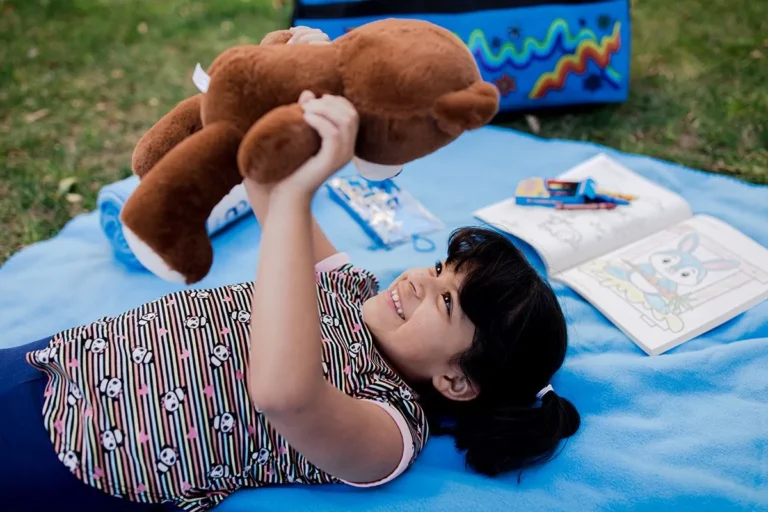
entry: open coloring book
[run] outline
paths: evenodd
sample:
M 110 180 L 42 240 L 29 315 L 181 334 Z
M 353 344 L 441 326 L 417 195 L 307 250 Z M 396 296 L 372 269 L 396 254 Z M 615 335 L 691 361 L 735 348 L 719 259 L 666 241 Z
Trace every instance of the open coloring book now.
M 629 205 L 610 210 L 562 211 L 544 207 L 517 206 L 514 197 L 475 212 L 475 216 L 490 225 L 524 240 L 536 249 L 546 264 L 551 277 L 570 286 L 597 308 L 649 355 L 659 355 L 735 317 L 768 297 L 768 250 L 721 220 L 704 215 L 693 215 L 687 202 L 680 196 L 638 175 L 602 153 L 556 178 L 565 181 L 576 181 L 592 177 L 600 188 L 633 195 L 638 198 Z

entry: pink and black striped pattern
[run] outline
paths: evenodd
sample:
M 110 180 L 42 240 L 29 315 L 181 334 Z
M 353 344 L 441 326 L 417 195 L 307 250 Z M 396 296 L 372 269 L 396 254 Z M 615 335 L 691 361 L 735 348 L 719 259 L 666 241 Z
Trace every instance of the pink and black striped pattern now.
M 140 502 L 172 502 L 189 511 L 208 510 L 237 489 L 287 483 L 339 483 L 338 479 L 318 469 L 290 447 L 253 405 L 247 392 L 249 333 L 252 287 L 251 283 L 211 289 L 177 292 L 122 314 L 59 333 L 51 341 L 47 349 L 29 353 L 26 360 L 49 376 L 43 411 L 45 424 L 60 460 L 82 481 L 113 495 Z M 413 444 L 413 462 L 429 436 L 425 418 L 410 389 L 381 358 L 361 317 L 362 303 L 379 289 L 374 275 L 346 264 L 327 272 L 317 272 L 317 295 L 323 341 L 323 370 L 327 380 L 351 396 L 383 402 L 404 416 Z

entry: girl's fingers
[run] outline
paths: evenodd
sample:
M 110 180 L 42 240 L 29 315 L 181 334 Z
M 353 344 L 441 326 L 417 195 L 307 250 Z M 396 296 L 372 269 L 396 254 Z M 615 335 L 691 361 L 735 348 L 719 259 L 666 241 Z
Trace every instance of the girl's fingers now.
M 334 96 L 328 96 L 327 99 L 330 105 L 329 112 L 332 116 L 334 121 L 342 132 L 346 143 L 348 139 L 353 139 L 358 128 L 358 116 L 356 111 L 349 101 L 342 97 Z
M 310 43 L 308 44 L 317 43 L 325 43 L 330 41 L 329 37 L 325 34 L 321 32 L 316 33 L 307 33 L 303 34 L 298 38 L 297 42 L 304 43 Z
M 304 105 L 304 110 L 324 117 L 335 124 L 343 124 L 348 116 L 347 112 L 329 99 L 330 98 L 324 96 L 322 98 L 310 100 Z
M 297 27 L 295 30 L 291 29 L 292 36 L 289 40 L 287 44 L 292 44 L 296 43 L 301 36 L 311 29 L 309 29 L 305 27 Z
M 357 115 L 355 110 L 347 100 L 336 96 L 326 95 L 320 98 L 308 101 L 304 106 L 305 110 L 325 117 L 340 127 L 354 126 L 357 120 Z
M 330 38 L 324 33 L 318 29 L 313 29 L 305 27 L 297 27 L 295 30 L 291 29 L 292 36 L 288 43 L 289 44 L 295 44 L 300 43 L 307 44 L 323 42 L 330 42 Z
M 316 97 L 313 92 L 309 90 L 304 90 L 301 94 L 298 100 L 299 105 L 304 105 L 309 101 L 315 99 Z
M 336 137 L 341 145 L 345 145 L 350 141 L 354 125 L 346 120 L 346 118 L 339 119 L 338 115 L 334 116 L 334 113 L 325 111 L 321 111 L 317 112 L 306 112 L 306 115 L 310 115 L 321 119 L 331 127 L 334 129 L 334 137 Z
M 345 137 L 349 137 L 357 128 L 358 122 L 357 114 L 353 107 L 345 100 L 341 100 L 335 96 L 326 95 L 320 98 L 308 101 L 303 107 L 306 111 L 320 116 L 331 122 Z
M 315 116 L 332 126 L 335 131 L 333 141 L 323 141 L 324 147 L 329 147 L 332 151 L 345 153 L 352 150 L 357 129 L 357 119 L 346 109 L 331 96 L 325 96 L 319 99 L 308 101 L 305 107 L 305 114 Z M 320 137 L 324 137 L 322 132 Z
M 340 133 L 337 127 L 328 119 L 312 112 L 306 112 L 304 117 L 307 123 L 318 132 L 322 140 L 322 149 L 333 152 L 337 151 L 340 144 Z
M 335 107 L 342 111 L 346 112 L 347 115 L 354 120 L 357 118 L 357 112 L 355 108 L 349 100 L 342 96 L 332 96 L 328 95 L 329 100 L 333 103 Z

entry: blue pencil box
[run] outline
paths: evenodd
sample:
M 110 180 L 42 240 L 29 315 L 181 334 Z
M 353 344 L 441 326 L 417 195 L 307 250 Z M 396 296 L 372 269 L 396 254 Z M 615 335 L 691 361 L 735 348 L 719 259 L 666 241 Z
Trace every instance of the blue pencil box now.
M 419 240 L 426 242 L 426 250 L 431 250 L 435 245 L 424 236 L 444 228 L 444 224 L 407 191 L 403 189 L 392 180 L 372 182 L 358 175 L 333 177 L 326 185 L 332 198 L 343 207 L 372 239 L 374 249 L 390 249 L 408 242 L 413 242 L 417 250 L 424 250 L 424 244 L 418 244 Z
M 500 92 L 500 111 L 538 110 L 542 108 L 625 102 L 628 96 L 630 79 L 630 49 L 631 31 L 630 0 L 294 0 L 292 25 L 305 25 L 323 30 L 333 39 L 358 26 L 382 18 L 413 18 L 426 20 L 449 29 L 465 42 L 474 55 L 484 79 L 496 85 Z

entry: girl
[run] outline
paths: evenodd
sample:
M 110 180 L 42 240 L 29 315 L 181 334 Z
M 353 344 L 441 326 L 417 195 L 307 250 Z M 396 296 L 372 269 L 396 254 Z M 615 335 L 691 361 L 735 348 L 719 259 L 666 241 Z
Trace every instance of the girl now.
M 46 510 L 57 505 L 86 510 L 152 510 L 162 505 L 193 511 L 209 510 L 237 489 L 289 483 L 300 484 L 344 483 L 359 487 L 382 485 L 403 473 L 422 452 L 430 431 L 452 433 L 470 468 L 491 476 L 545 461 L 552 456 L 560 440 L 575 433 L 581 423 L 576 409 L 548 385 L 566 354 L 566 322 L 553 292 L 506 237 L 485 229 L 463 228 L 452 234 L 446 259 L 429 268 L 410 269 L 381 291 L 374 275 L 357 267 L 333 247 L 311 216 L 311 199 L 323 182 L 352 159 L 358 121 L 355 110 L 344 98 L 304 93 L 300 98 L 307 122 L 322 136 L 322 150 L 290 177 L 269 189 L 246 180 L 249 198 L 263 230 L 256 281 L 209 290 L 182 290 L 122 314 L 69 330 L 33 344 L 0 352 L 0 484 L 4 510 Z

